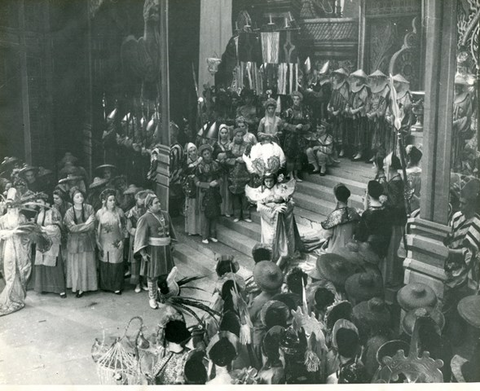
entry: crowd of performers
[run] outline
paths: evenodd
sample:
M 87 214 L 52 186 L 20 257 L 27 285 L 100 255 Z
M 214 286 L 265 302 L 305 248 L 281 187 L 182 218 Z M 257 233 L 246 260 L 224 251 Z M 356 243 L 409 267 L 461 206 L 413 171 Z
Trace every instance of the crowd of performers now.
M 251 210 L 254 205 L 261 216 L 261 243 L 251 251 L 255 265 L 252 276 L 246 280 L 237 274 L 238 265 L 230 254 L 218 255 L 214 306 L 199 305 L 199 300 L 180 298 L 182 282 L 175 281 L 176 270 L 172 250 L 177 239 L 170 216 L 153 190 L 145 190 L 146 177 L 154 179 L 155 164 L 159 151 L 153 142 L 151 147 L 129 144 L 108 127 L 104 137 L 115 140 L 115 149 L 109 143 L 104 156 L 115 159 L 117 147 L 131 148 L 148 159 L 148 165 L 127 164 L 120 170 L 116 161 L 96 167 L 93 180 L 70 152 L 59 162 L 57 175 L 47 169 L 26 165 L 15 157 L 5 158 L 1 165 L 3 201 L 0 216 L 0 247 L 5 287 L 0 296 L 0 316 L 22 309 L 28 288 L 66 298 L 68 288 L 79 298 L 99 289 L 121 295 L 127 278 L 136 293 L 148 291 L 148 305 L 164 317 L 154 342 L 145 341 L 143 377 L 156 384 L 209 384 L 254 383 L 287 384 L 363 382 L 478 380 L 478 334 L 465 332 L 469 327 L 480 328 L 477 307 L 480 222 L 477 212 L 480 181 L 469 177 L 452 181 L 451 234 L 445 242 L 450 254 L 445 262 L 445 295 L 440 301 L 431 288 L 422 284 L 409 284 L 398 290 L 397 299 L 405 314 L 400 329 L 385 303 L 385 288 L 399 286 L 403 283 L 402 249 L 407 215 L 420 207 L 420 150 L 410 145 L 403 151 L 396 141 L 406 135 L 412 121 L 407 81 L 398 74 L 391 83 L 379 70 L 368 77 L 360 70 L 349 75 L 342 68 L 333 72 L 333 84 L 322 83 L 325 77 L 320 71 L 308 91 L 292 93 L 290 107 L 278 114 L 279 101 L 266 96 L 264 118 L 258 118 L 251 91 L 243 92 L 244 104 L 202 126 L 196 137 L 188 136 L 184 147 L 178 142 L 180 129 L 173 122 L 170 127 L 170 211 L 185 217 L 185 233 L 200 236 L 204 245 L 217 241 L 217 223 L 220 215 L 251 223 Z M 321 248 L 314 269 L 308 272 L 291 264 L 309 247 L 300 238 L 293 211 L 295 186 L 304 173 L 327 175 L 329 165 L 338 164 L 345 158 L 372 162 L 376 173 L 366 188 L 363 211 L 349 207 L 350 189 L 339 183 L 333 190 L 338 205 L 322 223 Z M 382 358 L 382 354 L 401 361 L 403 356 L 394 354 L 403 348 L 408 364 L 399 378 Z M 470 361 L 453 353 L 472 334 L 475 341 Z M 395 88 L 400 113 L 393 117 L 390 89 Z M 199 324 L 187 327 L 185 314 L 193 315 Z M 208 313 L 202 319 L 195 313 L 198 307 Z M 398 156 L 406 156 L 404 168 Z

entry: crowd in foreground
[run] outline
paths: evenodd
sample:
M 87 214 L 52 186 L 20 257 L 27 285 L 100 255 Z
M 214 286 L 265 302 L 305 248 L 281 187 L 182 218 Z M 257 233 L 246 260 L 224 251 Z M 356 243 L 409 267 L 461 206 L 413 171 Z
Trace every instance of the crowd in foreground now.
M 85 179 L 75 157 L 67 153 L 64 159 L 67 175 L 54 187 L 52 204 L 44 190 L 50 185 L 37 168 L 22 164 L 15 158 L 6 159 L 1 168 L 10 170 L 11 186 L 6 183 L 4 210 L 0 219 L 5 286 L 0 298 L 0 311 L 4 315 L 23 308 L 30 268 L 34 270 L 30 282 L 36 291 L 57 293 L 64 299 L 68 287 L 79 299 L 87 292 L 103 289 L 119 295 L 125 287 L 125 259 L 129 260 L 129 271 L 135 292 L 148 291 L 148 304 L 160 314 L 158 334 L 123 343 L 122 349 L 134 354 L 135 371 L 102 366 L 112 376 L 102 380 L 125 384 L 148 382 L 158 384 L 258 384 L 358 383 L 408 381 L 429 382 L 478 380 L 473 370 L 478 362 L 478 301 L 477 290 L 478 222 L 477 207 L 479 184 L 474 178 L 462 185 L 459 194 L 459 210 L 452 212 L 452 235 L 445 241 L 451 253 L 446 263 L 447 280 L 445 294 L 441 301 L 430 287 L 422 284 L 408 284 L 397 292 L 397 300 L 404 313 L 400 326 L 392 310 L 385 302 L 385 287 L 394 285 L 402 264 L 388 262 L 387 258 L 394 234 L 396 217 L 404 226 L 406 215 L 402 187 L 389 183 L 401 180 L 399 159 L 392 155 L 375 163 L 375 179 L 368 183 L 363 214 L 348 206 L 350 190 L 341 183 L 334 188 L 337 206 L 323 223 L 322 249 L 313 270 L 308 273 L 290 263 L 306 245 L 299 240 L 293 213 L 294 179 L 281 176 L 282 153 L 268 143 L 251 149 L 245 165 L 261 150 L 278 170 L 265 170 L 260 187 L 245 186 L 246 199 L 256 203 L 262 218 L 262 242 L 252 250 L 253 275 L 246 280 L 236 273 L 240 266 L 230 254 L 218 255 L 214 299 L 211 304 L 204 303 L 188 290 L 190 279 L 177 281 L 171 246 L 176 237 L 168 212 L 162 211 L 160 201 L 154 192 L 129 185 L 125 177 L 114 175 L 115 166 L 100 165 L 86 195 Z M 100 366 L 113 349 L 100 350 L 94 358 Z M 455 353 L 464 342 L 470 345 L 468 360 Z M 208 164 L 212 147 L 205 142 L 201 156 Z M 410 164 L 415 166 L 421 156 L 410 147 Z M 193 176 L 198 189 L 202 189 L 197 170 Z M 402 201 L 391 205 L 396 195 Z

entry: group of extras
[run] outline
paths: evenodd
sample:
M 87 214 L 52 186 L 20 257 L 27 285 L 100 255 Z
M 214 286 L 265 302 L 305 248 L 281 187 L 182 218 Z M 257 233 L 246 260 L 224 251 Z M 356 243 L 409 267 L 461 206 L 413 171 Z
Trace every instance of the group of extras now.
M 55 293 L 65 300 L 68 287 L 77 298 L 83 297 L 85 293 L 100 289 L 121 295 L 128 277 L 136 293 L 149 290 L 150 305 L 156 309 L 157 276 L 168 274 L 168 269 L 173 263 L 154 261 L 158 258 L 170 260 L 171 239 L 175 240 L 175 234 L 168 213 L 161 210 L 160 201 L 152 190 L 143 190 L 134 185 L 127 186 L 127 178 L 122 175 L 114 176 L 115 166 L 106 164 L 94 169 L 97 175 L 87 187 L 88 177 L 84 168 L 78 165 L 78 158 L 67 152 L 59 165 L 58 184 L 52 183 L 53 172 L 44 168 L 27 165 L 15 157 L 8 157 L 1 163 L 3 192 L 0 215 L 0 248 L 3 267 L 2 273 L 6 285 L 0 296 L 0 315 L 5 315 L 23 308 L 27 289 L 33 289 L 39 293 Z M 149 253 L 144 249 L 152 243 L 159 246 L 158 251 Z

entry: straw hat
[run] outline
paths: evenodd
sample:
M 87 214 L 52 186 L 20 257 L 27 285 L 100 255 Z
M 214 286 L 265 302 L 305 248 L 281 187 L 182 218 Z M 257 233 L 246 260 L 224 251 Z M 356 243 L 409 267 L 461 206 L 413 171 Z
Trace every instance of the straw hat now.
M 384 73 L 379 70 L 376 70 L 376 71 L 369 75 L 368 77 L 378 77 L 387 78 L 387 77 Z
M 437 297 L 433 289 L 426 285 L 421 283 L 414 283 L 406 285 L 399 290 L 397 294 L 397 300 L 402 309 L 406 311 L 418 308 L 425 307 L 434 307 L 437 302 Z
M 350 77 L 355 77 L 365 79 L 368 77 L 366 73 L 361 69 L 359 69 L 354 72 L 350 74 Z
M 98 177 L 95 177 L 92 183 L 90 184 L 89 189 L 93 189 L 99 187 L 109 182 L 107 181 L 109 180 Z
M 374 297 L 383 297 L 383 283 L 381 275 L 378 274 L 371 271 L 367 271 L 369 272 L 357 273 L 347 279 L 345 283 L 345 289 L 348 298 L 357 302 L 367 301 Z
M 393 76 L 393 81 L 394 81 L 406 84 L 410 84 L 410 82 L 404 78 L 401 74 L 395 74 L 397 75 Z
M 353 308 L 353 318 L 354 322 L 361 330 L 363 334 L 368 334 L 373 331 L 379 332 L 383 333 L 391 328 L 391 316 L 386 304 L 381 298 L 373 298 L 368 301 L 365 301 L 358 304 Z
M 476 295 L 472 296 L 468 296 L 460 300 L 460 301 L 457 307 L 459 313 L 465 321 L 466 321 L 472 326 L 480 330 L 480 296 Z
M 66 178 L 63 178 L 58 181 L 59 185 L 60 184 L 68 182 L 72 182 L 82 180 L 83 178 L 84 177 L 72 174 L 68 174 Z
M 105 164 L 101 165 L 95 168 L 94 171 L 97 171 L 102 169 L 109 168 L 113 170 L 116 170 L 116 166 L 115 166 L 111 164 Z
M 261 261 L 255 265 L 253 273 L 254 279 L 256 283 L 262 291 L 267 291 L 269 292 L 279 290 L 283 283 L 283 275 L 281 269 L 277 265 L 272 262 L 268 261 Z
M 402 340 L 391 340 L 381 345 L 377 351 L 376 356 L 377 361 L 380 366 L 384 367 L 383 358 L 386 357 L 393 357 L 399 350 L 403 350 L 406 357 L 409 355 L 409 351 L 410 347 L 408 343 Z
M 445 319 L 441 311 L 434 308 L 426 307 L 424 308 L 419 308 L 409 311 L 404 317 L 402 323 L 402 328 L 408 335 L 412 336 L 416 320 L 421 317 L 430 317 L 438 326 L 441 332 L 445 324 Z
M 345 77 L 348 77 L 349 75 L 347 71 L 343 68 L 340 68 L 333 71 L 333 74 L 337 74 L 341 75 Z
M 338 286 L 343 286 L 348 277 L 356 273 L 357 267 L 340 255 L 331 253 L 326 253 L 317 257 L 316 268 L 310 272 L 310 276 L 316 279 L 326 279 Z

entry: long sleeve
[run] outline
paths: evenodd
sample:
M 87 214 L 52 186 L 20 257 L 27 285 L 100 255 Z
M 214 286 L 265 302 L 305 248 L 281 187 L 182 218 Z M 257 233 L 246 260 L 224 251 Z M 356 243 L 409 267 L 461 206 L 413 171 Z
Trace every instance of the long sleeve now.
M 74 210 L 72 206 L 67 212 L 64 219 L 64 224 L 68 231 L 74 233 L 89 232 L 95 229 L 95 219 L 91 220 L 88 224 L 86 223 L 75 224 L 74 219 Z M 85 206 L 85 216 L 87 220 L 93 215 L 93 208 Z
M 138 221 L 137 226 L 136 233 L 135 231 L 134 248 L 134 253 L 137 253 L 148 246 L 149 233 L 148 232 L 148 223 L 145 215 L 143 215 Z

